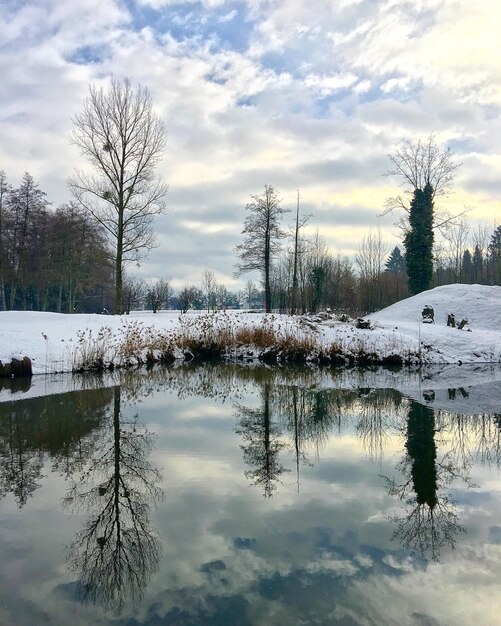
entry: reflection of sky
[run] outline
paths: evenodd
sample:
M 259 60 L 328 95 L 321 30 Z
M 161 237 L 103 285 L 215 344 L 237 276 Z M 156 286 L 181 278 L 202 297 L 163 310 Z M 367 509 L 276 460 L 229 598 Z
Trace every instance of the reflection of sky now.
M 75 600 L 73 582 L 64 571 L 64 544 L 69 542 L 85 516 L 73 517 L 61 513 L 58 505 L 65 492 L 65 482 L 51 472 L 50 462 L 46 464 L 42 485 L 23 510 L 16 509 L 9 495 L 0 502 L 0 546 L 3 556 L 0 599 L 0 623 L 33 624 L 60 624 L 75 623 L 144 625 L 191 624 L 361 624 L 470 624 L 473 613 L 482 614 L 482 623 L 494 625 L 499 605 L 498 594 L 492 592 L 501 563 L 499 520 L 501 509 L 498 472 L 474 465 L 472 474 L 490 481 L 488 494 L 483 484 L 470 491 L 459 481 L 449 489 L 462 511 L 460 520 L 469 530 L 459 541 L 457 552 L 445 551 L 440 563 L 428 564 L 391 541 L 392 527 L 387 518 L 403 505 L 386 493 L 381 475 L 393 475 L 404 448 L 401 434 L 394 429 L 388 436 L 383 458 L 373 462 L 356 434 L 357 411 L 344 419 L 340 434 L 334 429 L 317 457 L 314 446 L 307 447 L 308 464 L 301 464 L 299 493 L 296 481 L 294 449 L 290 432 L 281 436 L 286 444 L 279 457 L 289 472 L 280 476 L 281 483 L 272 499 L 266 499 L 245 479 L 241 437 L 236 432 L 235 408 L 231 397 L 226 399 L 189 396 L 178 400 L 177 391 L 154 394 L 124 410 L 124 416 L 138 415 L 157 434 L 152 458 L 164 476 L 165 500 L 151 517 L 163 543 L 163 557 L 160 570 L 150 583 L 142 606 L 128 607 L 121 618 L 103 615 L 98 607 L 81 607 Z M 257 409 L 260 405 L 260 395 L 252 388 L 248 393 L 239 392 L 238 404 Z

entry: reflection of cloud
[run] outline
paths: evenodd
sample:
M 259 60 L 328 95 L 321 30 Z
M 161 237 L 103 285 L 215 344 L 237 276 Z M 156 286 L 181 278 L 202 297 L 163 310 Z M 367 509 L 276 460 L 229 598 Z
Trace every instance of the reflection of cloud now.
M 472 493 L 471 506 L 489 505 L 489 517 L 469 507 L 460 513 L 476 532 L 468 534 L 469 545 L 459 543 L 455 554 L 445 554 L 440 564 L 427 564 L 390 542 L 392 529 L 385 518 L 396 501 L 385 493 L 378 474 L 394 467 L 397 435 L 394 431 L 405 422 L 388 406 L 385 415 L 394 430 L 390 441 L 385 441 L 385 457 L 375 464 L 368 459 L 360 437 L 361 402 L 367 403 L 376 395 L 368 383 L 361 396 L 352 388 L 360 373 L 343 371 L 345 391 L 334 390 L 319 396 L 318 379 L 335 384 L 331 370 L 320 371 L 255 368 L 256 380 L 248 371 L 226 366 L 219 368 L 173 368 L 167 371 L 153 370 L 129 381 L 130 397 L 141 398 L 142 392 L 151 393 L 142 403 L 128 409 L 123 419 L 139 410 L 139 422 L 152 422 L 156 437 L 155 465 L 162 464 L 167 502 L 151 518 L 164 541 L 164 556 L 157 576 L 152 577 L 143 603 L 122 619 L 140 626 L 153 623 L 179 625 L 264 624 L 272 626 L 301 623 L 406 626 L 453 623 L 466 626 L 482 615 L 482 625 L 494 626 L 500 608 L 497 573 L 501 565 L 500 530 L 493 523 L 499 516 L 498 477 L 483 467 L 481 475 L 494 495 L 488 503 L 460 484 L 453 492 L 454 499 Z M 297 400 L 336 399 L 346 406 L 356 398 L 355 406 L 341 413 L 342 420 L 328 421 L 329 402 L 321 402 L 322 432 L 328 439 L 315 457 L 314 450 L 308 451 L 313 466 L 303 468 L 299 495 L 294 480 L 284 482 L 273 499 L 265 499 L 247 484 L 231 400 L 237 392 L 240 404 L 263 410 L 261 390 L 264 383 L 279 383 L 283 406 L 280 422 L 286 439 L 291 433 L 286 390 L 307 389 L 306 398 L 297 393 Z M 54 496 L 52 486 L 39 493 L 47 497 L 49 517 L 42 517 L 46 497 L 39 497 L 40 520 L 50 520 L 37 526 L 37 540 L 29 553 L 27 589 L 35 599 L 12 620 L 5 608 L 18 593 L 9 563 L 18 562 L 21 553 L 1 549 L 6 565 L 0 579 L 0 623 L 41 624 L 58 614 L 65 623 L 117 623 L 93 606 L 82 607 L 74 601 L 77 585 L 60 585 L 60 563 L 55 563 L 60 550 L 59 521 L 54 513 L 59 495 Z M 18 527 L 16 517 L 9 517 L 16 545 L 25 546 L 32 524 L 26 520 Z M 408 401 L 396 393 L 386 395 L 401 403 L 407 413 Z M 284 462 L 294 463 L 292 451 L 283 449 Z M 465 420 L 463 428 L 472 429 L 475 422 Z M 48 563 L 44 572 L 33 564 Z M 110 391 L 103 393 L 108 404 Z
M 363 606 L 366 612 L 371 615 L 374 624 L 387 624 L 391 626 L 412 626 L 416 624 L 413 614 L 422 615 L 423 623 L 436 624 L 447 624 L 452 623 L 459 626 L 468 626 L 477 622 L 480 610 L 482 624 L 496 626 L 501 605 L 499 597 L 493 597 L 494 582 L 484 573 L 500 566 L 501 558 L 501 551 L 498 547 L 482 546 L 477 548 L 459 547 L 453 558 L 445 561 L 440 565 L 432 565 L 424 569 L 416 568 L 399 577 L 380 575 L 355 582 L 348 592 L 347 597 L 343 604 L 353 606 Z M 448 595 L 444 594 L 444 580 L 451 581 L 455 593 Z M 475 602 L 471 601 L 471 589 L 475 589 Z

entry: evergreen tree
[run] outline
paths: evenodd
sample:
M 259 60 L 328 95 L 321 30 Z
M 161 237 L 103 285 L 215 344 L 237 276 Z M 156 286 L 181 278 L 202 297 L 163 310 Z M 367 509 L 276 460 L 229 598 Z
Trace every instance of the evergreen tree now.
M 321 266 L 316 266 L 312 268 L 310 278 L 312 286 L 313 291 L 312 308 L 312 312 L 316 312 L 320 306 L 323 296 L 327 273 L 325 268 Z
M 489 279 L 492 284 L 501 284 L 501 225 L 496 227 L 493 233 L 488 247 Z
M 29 308 L 35 308 L 33 302 L 29 303 L 30 285 L 34 277 L 40 270 L 40 262 L 44 253 L 48 202 L 45 198 L 46 195 L 27 171 L 22 178 L 21 185 L 9 194 L 8 203 L 10 227 L 10 233 L 6 241 L 6 253 L 10 256 L 11 270 L 10 290 L 8 306 L 10 310 L 20 307 L 25 310 Z
M 461 276 L 462 282 L 468 283 L 472 283 L 474 280 L 474 269 L 472 260 L 472 256 L 469 250 L 467 248 L 463 253 L 461 267 Z
M 483 279 L 484 261 L 482 252 L 480 248 L 477 243 L 474 249 L 472 260 L 474 281 L 477 283 L 481 283 Z
M 6 175 L 4 171 L 0 169 L 0 310 L 5 310 L 7 299 L 5 293 L 5 288 L 6 276 L 8 265 L 6 246 L 7 236 L 7 221 L 6 217 L 7 209 L 7 203 L 11 190 L 11 186 L 8 184 Z
M 405 259 L 401 252 L 399 247 L 395 246 L 391 252 L 385 264 L 385 271 L 390 272 L 404 272 L 406 269 Z
M 405 237 L 404 242 L 406 253 L 406 267 L 409 279 L 409 288 L 412 296 L 430 288 L 431 284 L 433 267 L 433 243 L 434 239 L 433 228 L 433 188 L 428 182 L 423 189 L 415 188 L 410 208 L 409 220 L 410 228 Z

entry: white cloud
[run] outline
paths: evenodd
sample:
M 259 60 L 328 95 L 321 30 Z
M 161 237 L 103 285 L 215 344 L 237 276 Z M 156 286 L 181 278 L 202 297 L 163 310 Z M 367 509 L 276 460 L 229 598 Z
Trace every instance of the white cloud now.
M 488 0 L 435 0 L 411 4 L 402 0 L 319 2 L 304 0 L 186 2 L 182 36 L 168 20 L 174 3 L 167 0 L 142 0 L 136 5 L 156 9 L 155 22 L 141 23 L 120 2 L 111 0 L 66 3 L 62 0 L 2 4 L 0 14 L 3 24 L 0 69 L 3 81 L 0 120 L 0 165 L 14 185 L 28 169 L 56 205 L 70 199 L 64 182 L 80 159 L 68 139 L 72 116 L 80 110 L 90 82 L 104 82 L 112 72 L 147 86 L 168 130 L 168 149 L 160 169 L 170 186 L 169 216 L 157 222 L 164 245 L 150 256 L 148 271 L 159 275 L 167 264 L 170 275 L 180 281 L 199 274 L 201 265 L 211 267 L 231 281 L 231 266 L 248 196 L 268 184 L 276 185 L 289 206 L 297 188 L 334 249 L 352 250 L 365 228 L 377 223 L 384 196 L 396 182 L 380 177 L 386 168 L 386 156 L 404 138 L 417 138 L 435 130 L 444 141 L 455 141 L 463 164 L 453 202 L 479 207 L 473 214 L 501 219 L 501 203 L 493 181 L 500 156 L 501 61 L 496 32 L 501 10 Z M 225 236 L 223 227 L 183 230 L 183 254 L 170 263 L 169 232 L 180 227 L 184 218 L 200 224 L 231 225 Z M 218 21 L 227 29 L 234 25 L 235 44 L 222 42 L 216 28 Z M 389 239 L 393 220 L 389 217 L 382 224 Z

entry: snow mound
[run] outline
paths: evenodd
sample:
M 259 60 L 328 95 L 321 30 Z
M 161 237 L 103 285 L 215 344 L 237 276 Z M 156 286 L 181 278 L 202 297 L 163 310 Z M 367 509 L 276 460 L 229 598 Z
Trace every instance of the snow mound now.
M 494 331 L 501 331 L 501 286 L 496 286 L 457 284 L 451 284 L 435 288 L 398 302 L 380 311 L 369 316 L 371 320 L 385 325 L 389 323 L 396 324 L 403 322 L 416 322 L 422 320 L 422 311 L 426 304 L 434 308 L 435 325 L 446 325 L 447 315 L 453 313 L 457 322 L 467 318 L 471 327 L 475 329 L 486 329 Z

